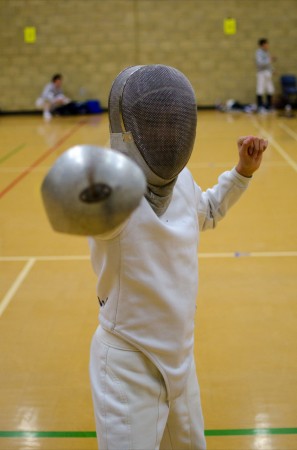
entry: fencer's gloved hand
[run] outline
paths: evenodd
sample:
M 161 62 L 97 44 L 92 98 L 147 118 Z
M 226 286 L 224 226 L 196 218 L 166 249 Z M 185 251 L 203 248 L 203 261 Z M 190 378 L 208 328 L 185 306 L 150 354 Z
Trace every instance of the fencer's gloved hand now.
M 137 207 L 146 191 L 146 179 L 140 167 L 128 157 L 114 150 L 88 145 L 81 145 L 70 148 L 59 157 L 44 179 L 41 188 L 43 202 L 49 220 L 54 230 L 59 232 L 76 235 L 91 236 L 99 235 L 108 232 L 121 225 Z

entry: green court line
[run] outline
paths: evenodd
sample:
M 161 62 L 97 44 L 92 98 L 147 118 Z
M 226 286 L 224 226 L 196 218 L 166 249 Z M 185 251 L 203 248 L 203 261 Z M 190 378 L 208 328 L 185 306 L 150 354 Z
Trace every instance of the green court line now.
M 0 431 L 0 438 L 96 438 L 96 431 L 87 431 L 83 432 L 79 431 Z
M 0 164 L 7 160 L 10 157 L 21 150 L 25 147 L 25 144 L 22 144 L 20 145 L 9 152 L 1 158 L 0 159 Z
M 205 436 L 242 436 L 247 435 L 245 436 L 252 435 L 280 435 L 297 434 L 297 428 L 257 428 L 255 429 L 237 429 L 205 430 Z
M 0 438 L 70 438 L 96 438 L 96 431 L 0 431 Z M 259 428 L 253 429 L 225 429 L 209 430 L 205 430 L 205 436 L 238 436 L 271 435 L 284 435 L 297 434 L 297 428 Z

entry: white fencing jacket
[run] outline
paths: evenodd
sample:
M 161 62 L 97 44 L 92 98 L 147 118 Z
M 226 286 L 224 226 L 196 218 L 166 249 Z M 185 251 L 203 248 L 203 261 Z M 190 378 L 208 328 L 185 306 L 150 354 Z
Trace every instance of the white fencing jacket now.
M 161 217 L 157 216 L 145 198 L 120 230 L 105 236 L 93 237 L 89 239 L 92 265 L 98 277 L 97 295 L 101 306 L 99 320 L 102 327 L 122 338 L 143 352 L 157 366 L 164 378 L 169 400 L 176 398 L 184 387 L 192 357 L 194 336 L 194 321 L 198 283 L 198 264 L 197 251 L 199 240 L 199 231 L 214 227 L 246 189 L 249 179 L 238 174 L 235 169 L 224 173 L 220 177 L 216 186 L 203 192 L 194 181 L 188 169 L 184 169 L 179 175 L 173 191 L 173 196 L 169 207 Z

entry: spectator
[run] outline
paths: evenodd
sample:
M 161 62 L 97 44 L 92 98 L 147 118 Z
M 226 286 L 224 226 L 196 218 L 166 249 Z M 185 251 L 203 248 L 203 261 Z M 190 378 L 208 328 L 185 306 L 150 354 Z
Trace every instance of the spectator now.
M 264 113 L 272 109 L 272 97 L 274 93 L 274 87 L 272 79 L 272 59 L 269 52 L 269 44 L 267 38 L 263 38 L 258 41 L 259 47 L 256 52 L 255 56 L 257 71 L 257 85 L 256 89 L 257 99 L 257 108 L 259 113 Z M 263 97 L 266 93 L 267 97 L 267 101 L 265 106 L 263 102 Z
M 62 84 L 63 78 L 61 74 L 55 74 L 52 78 L 51 82 L 45 86 L 41 95 L 36 101 L 36 107 L 43 110 L 43 116 L 46 121 L 50 121 L 54 112 L 58 112 L 63 110 L 63 106 L 71 104 L 71 100 L 65 96 L 62 90 Z

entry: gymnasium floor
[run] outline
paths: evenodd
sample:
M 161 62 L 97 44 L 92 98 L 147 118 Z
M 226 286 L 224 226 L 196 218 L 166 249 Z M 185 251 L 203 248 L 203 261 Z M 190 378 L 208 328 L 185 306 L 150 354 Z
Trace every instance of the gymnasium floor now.
M 297 450 L 297 302 L 297 247 L 296 226 L 297 118 L 280 117 L 275 114 L 263 116 L 200 111 L 196 146 L 189 165 L 197 182 L 205 189 L 215 183 L 218 175 L 235 164 L 237 160 L 236 138 L 243 135 L 254 134 L 269 138 L 270 143 L 261 168 L 255 175 L 248 191 L 217 229 L 201 235 L 199 254 L 200 276 L 196 332 L 196 357 L 202 395 L 208 450 Z M 90 265 L 86 239 L 55 234 L 49 226 L 41 203 L 40 185 L 46 172 L 61 153 L 73 145 L 85 143 L 104 146 L 108 143 L 107 115 L 55 118 L 48 124 L 40 117 L 0 116 L 0 210 L 1 216 L 0 265 L 1 269 L 0 302 L 0 449 L 96 450 L 95 430 L 88 377 L 88 363 L 90 339 L 97 325 L 98 305 L 95 293 L 96 280 Z

